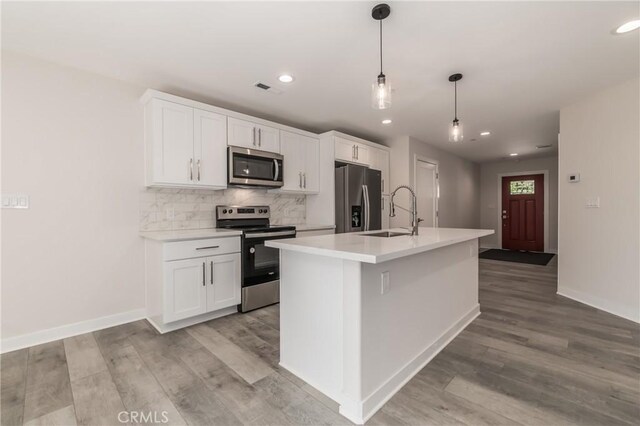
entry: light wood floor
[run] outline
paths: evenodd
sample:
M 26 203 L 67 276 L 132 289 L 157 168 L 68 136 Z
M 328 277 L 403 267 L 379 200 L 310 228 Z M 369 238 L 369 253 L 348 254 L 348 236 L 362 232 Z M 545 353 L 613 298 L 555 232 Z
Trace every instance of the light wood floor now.
M 273 306 L 244 315 L 238 314 L 160 336 L 146 322 L 141 321 L 9 353 L 2 356 L 2 425 L 39 424 L 119 425 L 117 414 L 124 410 L 158 414 L 156 420 L 163 421 L 163 411 L 171 424 L 210 425 L 253 424 L 257 425 L 322 424 L 349 424 L 337 412 L 337 405 L 278 366 L 278 306 Z M 588 425 L 638 424 L 640 390 L 639 325 L 556 295 L 556 265 L 538 266 L 480 260 L 480 298 L 482 314 L 378 412 L 368 423 L 378 425 L 479 424 Z

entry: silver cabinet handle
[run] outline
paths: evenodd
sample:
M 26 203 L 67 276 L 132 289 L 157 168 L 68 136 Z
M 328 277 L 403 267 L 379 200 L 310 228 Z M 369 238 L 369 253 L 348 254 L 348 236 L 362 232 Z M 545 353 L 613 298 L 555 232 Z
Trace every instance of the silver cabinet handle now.
M 202 277 L 202 285 L 205 286 L 206 276 L 206 262 L 203 262 L 202 267 L 203 276 Z
M 213 249 L 219 248 L 219 245 L 217 245 L 213 246 L 201 247 L 196 248 L 196 250 L 200 250 Z
M 261 130 L 259 127 L 258 132 L 258 146 L 261 146 Z
M 214 264 L 212 260 L 210 263 L 210 270 L 211 268 L 210 275 L 210 282 L 212 286 L 214 282 L 213 283 L 214 268 Z
M 352 159 L 355 159 L 355 145 L 353 145 L 352 148 Z
M 200 181 L 201 179 L 201 161 L 199 158 L 197 161 L 197 180 Z
M 384 193 L 385 184 L 383 183 L 385 182 L 384 179 L 381 179 L 381 185 L 383 193 Z
M 299 188 L 302 188 L 302 172 L 299 172 Z
M 356 145 L 356 160 L 360 159 L 359 158 L 359 147 L 360 146 Z
M 191 157 L 190 162 L 190 180 L 193 181 L 193 160 Z
M 256 146 L 256 129 L 254 126 L 253 129 L 252 133 L 253 139 L 253 145 Z
M 306 190 L 306 173 L 307 172 L 303 173 L 303 186 Z

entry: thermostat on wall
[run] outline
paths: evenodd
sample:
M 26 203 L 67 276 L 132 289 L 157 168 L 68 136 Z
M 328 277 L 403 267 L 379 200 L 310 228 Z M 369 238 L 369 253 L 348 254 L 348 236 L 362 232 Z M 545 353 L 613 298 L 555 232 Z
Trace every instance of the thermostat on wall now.
M 578 173 L 568 174 L 568 181 L 569 183 L 573 183 L 580 182 L 580 174 Z

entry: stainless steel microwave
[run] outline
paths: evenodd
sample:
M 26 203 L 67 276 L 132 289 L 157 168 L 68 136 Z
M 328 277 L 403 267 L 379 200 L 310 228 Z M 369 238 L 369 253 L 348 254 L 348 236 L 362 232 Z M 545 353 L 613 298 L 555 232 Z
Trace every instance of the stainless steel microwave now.
M 284 157 L 280 154 L 241 147 L 228 146 L 228 184 L 238 186 L 250 186 L 279 187 L 283 186 L 283 161 Z

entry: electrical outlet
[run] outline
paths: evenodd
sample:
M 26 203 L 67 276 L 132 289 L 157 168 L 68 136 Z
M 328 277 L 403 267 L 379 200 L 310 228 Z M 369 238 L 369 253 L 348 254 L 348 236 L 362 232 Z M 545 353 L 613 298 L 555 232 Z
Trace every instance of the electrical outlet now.
M 381 294 L 385 295 L 384 294 L 388 293 L 390 286 L 389 277 L 389 273 L 390 272 L 386 271 L 381 273 Z
M 29 196 L 24 194 L 2 194 L 2 208 L 13 209 L 29 209 Z

